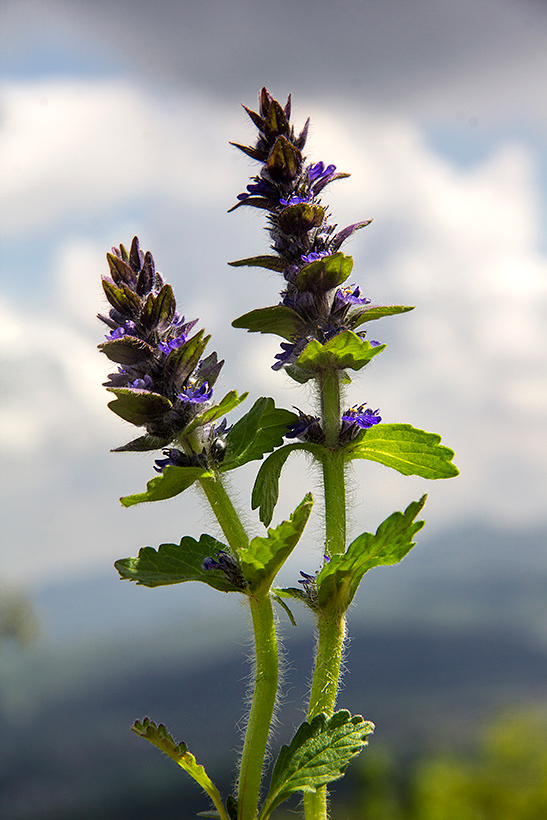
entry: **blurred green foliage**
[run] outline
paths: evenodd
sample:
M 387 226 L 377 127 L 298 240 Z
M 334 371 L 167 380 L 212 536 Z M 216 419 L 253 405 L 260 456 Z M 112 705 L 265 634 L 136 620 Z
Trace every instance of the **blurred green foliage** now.
M 529 707 L 506 713 L 494 721 L 483 731 L 475 748 L 467 752 L 437 753 L 409 763 L 401 774 L 400 764 L 385 750 L 371 746 L 362 755 L 353 772 L 346 775 L 358 789 L 358 798 L 336 796 L 332 808 L 332 820 L 545 820 L 547 816 L 547 707 L 535 708 Z M 279 814 L 279 820 L 288 820 L 291 814 Z

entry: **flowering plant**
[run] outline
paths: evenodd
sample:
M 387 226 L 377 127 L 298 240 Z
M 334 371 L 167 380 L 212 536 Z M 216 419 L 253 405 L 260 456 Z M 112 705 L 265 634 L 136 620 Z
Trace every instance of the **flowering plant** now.
M 138 556 L 115 562 L 120 576 L 149 587 L 193 581 L 243 596 L 251 611 L 255 647 L 254 684 L 236 790 L 225 800 L 184 743 L 176 744 L 164 725 L 145 719 L 134 724 L 133 730 L 167 754 L 200 784 L 215 806 L 206 816 L 230 820 L 266 820 L 281 803 L 296 792 L 303 793 L 305 820 L 327 820 L 327 784 L 342 776 L 349 762 L 366 744 L 374 724 L 343 709 L 335 711 L 346 628 L 346 612 L 365 573 L 377 566 L 398 563 L 414 545 L 413 538 L 425 523 L 417 519 L 426 496 L 388 517 L 374 533 L 363 532 L 348 545 L 346 529 L 346 475 L 354 460 L 373 460 L 404 474 L 433 479 L 457 476 L 452 451 L 440 444 L 440 436 L 403 424 L 386 423 L 367 403 L 344 409 L 343 389 L 351 381 L 348 371 L 361 371 L 386 345 L 367 337 L 368 322 L 412 310 L 406 306 L 373 304 L 350 279 L 354 260 L 339 250 L 347 239 L 371 221 L 358 222 L 338 231 L 321 196 L 331 182 L 349 176 L 324 162 L 307 163 L 304 153 L 309 123 L 297 135 L 291 123 L 291 100 L 284 107 L 262 88 L 258 113 L 244 107 L 259 132 L 254 146 L 233 144 L 261 166 L 231 210 L 248 206 L 266 211 L 272 253 L 229 263 L 277 271 L 283 280 L 280 303 L 255 309 L 232 322 L 236 328 L 279 336 L 282 340 L 272 365 L 299 383 L 314 385 L 317 401 L 311 412 L 279 409 L 271 398 L 259 397 L 245 415 L 231 424 L 226 417 L 248 397 L 231 390 L 218 402 L 212 393 L 223 364 L 214 353 L 203 356 L 210 338 L 179 314 L 171 287 L 157 273 L 151 253 L 143 253 L 135 237 L 128 252 L 122 245 L 107 255 L 111 275 L 102 282 L 111 311 L 101 318 L 110 331 L 100 350 L 118 366 L 104 385 L 114 397 L 108 407 L 122 418 L 146 432 L 115 451 L 164 451 L 144 492 L 120 499 L 124 506 L 170 498 L 199 484 L 223 532 L 224 542 L 211 535 L 183 536 L 181 542 L 140 549 Z M 308 493 L 287 520 L 253 538 L 247 531 L 225 485 L 224 474 L 252 461 L 261 461 L 250 500 L 264 527 L 270 527 L 278 498 L 281 472 L 291 452 L 307 451 L 323 477 L 325 538 L 318 552 L 319 569 L 313 575 L 302 571 L 297 587 L 275 588 L 277 573 L 299 543 L 314 501 Z M 264 763 L 278 690 L 279 647 L 273 603 L 280 603 L 294 623 L 287 600 L 307 605 L 316 617 L 317 641 L 307 718 L 288 745 L 282 747 L 272 770 L 267 791 L 263 790 Z

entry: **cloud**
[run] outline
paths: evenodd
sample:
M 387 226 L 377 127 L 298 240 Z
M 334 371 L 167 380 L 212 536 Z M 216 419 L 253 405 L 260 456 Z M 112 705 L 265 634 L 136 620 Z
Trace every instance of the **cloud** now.
M 231 318 L 256 306 L 276 302 L 279 283 L 274 274 L 242 270 L 226 272 L 226 259 L 265 251 L 261 220 L 243 209 L 227 217 L 224 212 L 254 167 L 243 157 L 225 150 L 228 139 L 245 141 L 252 132 L 238 111 L 217 110 L 214 128 L 207 119 L 213 100 L 172 92 L 161 97 L 127 81 L 60 81 L 13 83 L 4 90 L 4 147 L 8 147 L 4 240 L 9 268 L 17 271 L 22 235 L 25 248 L 34 247 L 33 231 L 50 234 L 50 249 L 42 260 L 41 300 L 33 300 L 22 281 L 12 280 L 4 288 L 0 305 L 4 383 L 10 387 L 3 404 L 0 446 L 12 467 L 9 493 L 23 498 L 30 468 L 34 471 L 35 523 L 26 522 L 28 541 L 53 500 L 51 460 L 69 465 L 60 482 L 85 522 L 86 500 L 103 510 L 111 483 L 90 489 L 111 448 L 132 436 L 106 408 L 103 381 L 109 365 L 95 351 L 101 333 L 93 317 L 104 305 L 98 281 L 110 235 L 131 237 L 132 229 L 161 237 L 161 245 L 151 250 L 174 264 L 161 268 L 167 279 L 179 278 L 178 303 L 189 316 L 200 315 L 227 363 L 219 389 L 253 389 L 253 395 L 273 394 L 280 404 L 306 406 L 298 387 L 284 390 L 286 379 L 269 368 L 279 344 L 274 337 L 255 338 L 228 328 Z M 297 125 L 309 111 L 314 115 L 309 160 L 334 162 L 353 177 L 332 187 L 331 208 L 341 226 L 372 215 L 376 220 L 347 245 L 355 260 L 354 278 L 374 301 L 417 304 L 415 312 L 374 325 L 372 335 L 390 344 L 380 358 L 354 379 L 347 401 L 379 406 L 385 421 L 405 421 L 443 433 L 444 442 L 455 449 L 462 477 L 432 485 L 418 479 L 408 480 L 377 465 L 358 465 L 354 487 L 356 499 L 355 527 L 374 527 L 383 516 L 427 490 L 433 495 L 429 516 L 439 527 L 460 516 L 500 520 L 514 525 L 543 517 L 546 389 L 538 376 L 546 351 L 546 260 L 539 250 L 539 202 L 532 153 L 521 144 L 504 142 L 494 146 L 484 161 L 463 169 L 432 151 L 422 130 L 408 118 L 319 107 L 299 99 L 296 108 Z M 82 564 L 63 532 L 64 501 L 57 526 L 40 528 L 51 552 L 40 558 L 41 571 L 61 557 Z M 132 481 L 112 494 L 140 490 L 151 473 L 151 457 L 134 457 L 134 472 L 126 460 L 107 463 Z M 301 464 L 289 471 L 278 515 L 288 515 L 310 476 Z M 109 225 L 97 235 L 75 227 L 70 218 L 77 209 L 109 214 Z M 123 524 L 140 544 L 143 518 L 124 516 Z M 151 199 L 153 207 L 129 218 L 134 199 Z M 165 229 L 157 228 L 169 211 Z

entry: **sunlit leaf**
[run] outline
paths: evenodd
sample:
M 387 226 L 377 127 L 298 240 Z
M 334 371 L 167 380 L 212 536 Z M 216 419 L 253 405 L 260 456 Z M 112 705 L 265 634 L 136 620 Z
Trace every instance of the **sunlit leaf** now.
M 457 467 L 451 462 L 455 452 L 440 444 L 441 438 L 438 434 L 426 432 L 407 424 L 379 424 L 367 430 L 346 448 L 345 453 L 348 460 L 360 458 L 376 461 L 394 469 L 405 475 L 416 475 L 429 479 L 451 478 L 459 474 Z
M 267 820 L 273 810 L 294 793 L 314 793 L 319 787 L 342 777 L 351 759 L 357 755 L 368 742 L 367 738 L 374 730 L 374 725 L 359 715 L 352 717 L 348 711 L 340 710 L 329 719 L 321 712 L 309 723 L 305 722 L 299 728 L 290 744 L 282 747 L 273 770 L 270 787 L 257 820 Z
M 290 517 L 275 528 L 269 529 L 266 537 L 253 537 L 248 548 L 240 549 L 239 556 L 242 570 L 252 592 L 259 590 L 263 593 L 269 589 L 281 567 L 287 559 L 298 542 L 301 536 L 310 514 L 313 504 L 312 495 L 308 494 Z
M 389 516 L 378 528 L 375 534 L 363 533 L 352 542 L 345 553 L 331 556 L 329 562 L 325 563 L 317 578 L 318 602 L 320 607 L 324 607 L 328 604 L 335 607 L 338 611 L 345 611 L 350 604 L 365 573 L 374 567 L 395 564 L 402 560 L 415 544 L 412 539 L 423 526 L 425 521 L 415 521 L 426 500 L 425 494 L 420 500 L 410 504 L 404 512 L 396 512 Z

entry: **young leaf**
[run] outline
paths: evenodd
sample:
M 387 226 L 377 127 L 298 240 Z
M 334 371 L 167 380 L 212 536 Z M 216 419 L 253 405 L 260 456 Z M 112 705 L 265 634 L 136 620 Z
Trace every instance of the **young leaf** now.
M 343 612 L 348 608 L 365 573 L 374 567 L 399 563 L 415 544 L 413 537 L 424 525 L 425 521 L 415 521 L 426 500 L 425 494 L 420 500 L 410 504 L 404 512 L 395 512 L 380 525 L 375 534 L 364 533 L 356 538 L 350 545 L 345 554 L 333 555 L 321 570 L 317 578 L 318 602 L 320 607 L 324 607 L 328 604 Z
M 222 804 L 222 800 L 218 790 L 206 773 L 204 767 L 196 762 L 195 757 L 188 751 L 185 743 L 176 744 L 172 737 L 167 730 L 164 724 L 157 725 L 145 717 L 143 721 L 135 721 L 131 730 L 140 737 L 147 740 L 170 758 L 188 773 L 200 786 L 210 798 L 218 812 L 218 816 L 223 820 L 230 820 Z
M 368 742 L 366 737 L 374 731 L 374 725 L 359 715 L 352 717 L 347 710 L 339 710 L 329 720 L 324 713 L 320 713 L 309 723 L 305 722 L 299 728 L 289 746 L 283 746 L 274 767 L 270 787 L 261 811 L 258 820 L 267 820 L 273 810 L 294 793 L 314 793 L 319 787 L 342 777 L 351 759 L 357 755 Z
M 270 452 L 282 444 L 288 425 L 296 420 L 297 416 L 290 411 L 280 408 L 276 408 L 273 398 L 260 397 L 251 408 L 232 428 L 227 436 L 225 457 L 220 467 L 221 471 L 231 470 L 241 466 L 249 461 L 262 459 L 265 453 Z
M 137 426 L 141 426 L 168 412 L 172 406 L 171 402 L 163 395 L 140 389 L 109 387 L 107 391 L 116 394 L 116 399 L 108 403 L 108 407 L 121 418 Z
M 296 284 L 299 291 L 309 290 L 315 292 L 322 292 L 327 291 L 339 285 L 347 279 L 351 273 L 353 266 L 353 258 L 349 256 L 345 256 L 342 252 L 337 252 L 330 256 L 325 257 L 312 262 L 304 266 L 299 272 L 296 279 Z
M 163 470 L 161 474 L 149 481 L 145 492 L 123 497 L 120 500 L 123 506 L 128 507 L 141 503 L 163 500 L 176 496 L 188 488 L 199 478 L 208 474 L 208 470 L 198 467 L 183 467 L 168 465 Z
M 122 578 L 133 581 L 148 587 L 171 585 L 188 581 L 201 581 L 218 590 L 225 592 L 234 591 L 241 592 L 241 590 L 232 584 L 225 573 L 218 569 L 203 570 L 202 565 L 203 559 L 217 554 L 219 550 L 227 551 L 226 546 L 209 535 L 202 534 L 199 542 L 189 536 L 184 536 L 179 544 L 161 544 L 157 550 L 151 547 L 145 547 L 139 550 L 138 556 L 115 561 L 115 566 Z
M 170 437 L 164 438 L 147 434 L 139 437 L 119 447 L 113 449 L 111 452 L 139 452 L 159 450 L 168 445 L 170 441 Z
M 252 493 L 251 502 L 252 509 L 260 508 L 259 516 L 262 523 L 266 526 L 270 525 L 279 494 L 279 480 L 282 469 L 289 455 L 296 450 L 305 450 L 313 453 L 320 459 L 321 449 L 319 445 L 308 443 L 293 443 L 281 447 L 273 452 L 263 463 L 257 475 Z
M 455 452 L 440 444 L 441 437 L 433 433 L 429 433 L 406 424 L 379 424 L 367 430 L 345 449 L 347 460 L 359 458 L 373 460 L 392 468 L 405 475 L 416 475 L 429 479 L 451 478 L 459 474 L 457 467 L 451 462 Z
M 164 364 L 164 372 L 165 376 L 181 387 L 187 378 L 196 367 L 210 339 L 210 335 L 203 338 L 204 331 L 200 330 L 192 337 L 179 347 L 170 352 Z
M 318 372 L 326 370 L 343 370 L 348 368 L 359 370 L 367 364 L 372 358 L 385 349 L 386 345 L 378 345 L 374 346 L 351 331 L 344 331 L 323 344 L 314 339 L 310 341 L 295 363 L 297 367 L 309 372 Z
M 353 329 L 366 322 L 389 316 L 408 312 L 414 309 L 414 306 L 392 305 L 370 305 L 363 308 L 359 308 L 355 315 L 350 314 L 349 321 Z
M 127 335 L 119 338 L 110 340 L 98 345 L 98 349 L 106 355 L 110 360 L 123 365 L 131 365 L 154 358 L 154 348 L 145 341 L 136 337 Z
M 302 320 L 298 313 L 288 306 L 278 305 L 274 306 L 256 309 L 239 317 L 231 323 L 233 327 L 246 329 L 250 332 L 259 332 L 265 334 L 275 334 L 290 341 L 296 335 L 303 326 Z
M 227 414 L 244 401 L 248 395 L 248 391 L 238 397 L 237 391 L 232 390 L 216 405 L 209 408 L 195 417 L 185 429 L 185 434 L 189 433 L 197 427 L 210 423 Z
M 241 568 L 252 592 L 260 591 L 262 593 L 268 592 L 279 570 L 289 556 L 299 540 L 309 517 L 313 504 L 312 494 L 308 494 L 287 521 L 282 522 L 278 527 L 269 529 L 266 537 L 256 537 L 252 539 L 248 548 L 240 549 Z
M 237 267 L 243 266 L 260 267 L 280 272 L 284 270 L 286 263 L 284 259 L 278 256 L 267 255 L 265 256 L 257 256 L 243 259 L 228 263 L 230 266 Z

